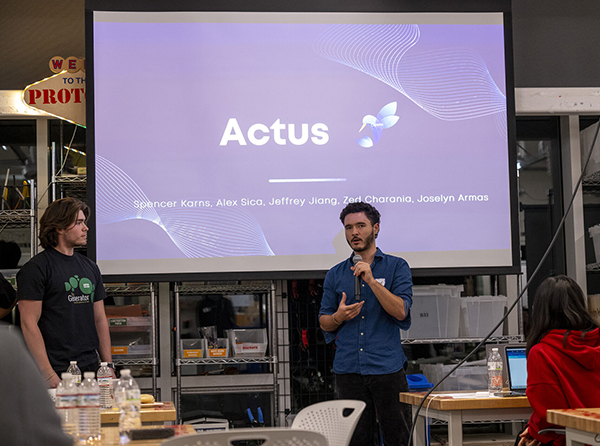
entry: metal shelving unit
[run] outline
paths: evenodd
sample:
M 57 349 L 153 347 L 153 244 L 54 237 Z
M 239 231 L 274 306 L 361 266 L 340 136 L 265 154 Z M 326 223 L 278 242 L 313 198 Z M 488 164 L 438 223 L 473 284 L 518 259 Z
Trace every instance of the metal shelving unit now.
M 600 191 L 600 171 L 599 171 L 592 174 L 585 176 L 582 181 L 582 192 L 585 194 L 593 194 L 597 195 Z M 600 272 L 600 261 L 595 263 L 591 263 L 586 265 L 586 271 L 591 272 Z
M 429 339 L 402 339 L 402 344 L 416 344 L 449 343 L 477 343 L 481 342 L 484 338 L 443 338 Z M 487 342 L 492 343 L 502 343 L 519 342 L 523 342 L 523 335 L 519 334 L 520 335 L 508 335 L 502 336 L 490 337 Z
M 85 200 L 87 195 L 87 175 L 57 175 L 53 174 L 52 179 L 52 200 L 54 200 L 68 196 L 80 199 Z
M 600 263 L 594 263 L 590 264 L 587 264 L 586 267 L 586 271 L 591 271 L 596 272 L 600 271 Z
M 6 228 L 30 228 L 30 257 L 33 257 L 37 252 L 37 229 L 36 206 L 35 208 L 36 199 L 35 180 L 29 180 L 30 204 L 30 208 L 28 209 L 0 210 L 0 233 Z
M 583 193 L 596 193 L 600 192 L 600 171 L 592 174 L 588 175 L 583 178 L 582 183 L 583 188 L 582 189 Z
M 277 362 L 276 357 L 268 356 L 270 357 L 244 358 L 204 358 L 182 359 L 178 360 L 180 365 L 201 365 L 224 364 L 244 364 L 259 363 L 276 364 Z
M 256 285 L 251 284 L 233 285 L 204 285 L 196 286 L 187 284 L 183 285 L 175 283 L 173 287 L 175 322 L 175 358 L 176 382 L 176 404 L 178 416 L 178 422 L 181 422 L 181 393 L 207 393 L 229 391 L 233 390 L 230 386 L 217 384 L 205 385 L 195 385 L 189 388 L 182 389 L 181 367 L 185 365 L 203 365 L 226 364 L 232 365 L 247 364 L 269 364 L 272 378 L 272 384 L 239 385 L 235 390 L 241 391 L 255 391 L 263 389 L 273 393 L 273 425 L 278 425 L 278 409 L 277 356 L 271 355 L 262 357 L 194 358 L 183 358 L 181 346 L 180 296 L 184 295 L 237 294 L 264 294 L 268 295 L 267 306 L 267 316 L 268 346 L 269 352 L 277 352 L 275 317 L 275 287 L 273 282 Z
M 463 420 L 463 424 L 470 425 L 478 425 L 500 423 L 513 423 L 517 422 L 526 423 L 530 420 L 528 419 L 509 419 L 485 420 Z M 430 418 L 429 425 L 448 425 L 447 421 L 434 418 Z
M 87 193 L 87 175 L 63 174 L 57 174 L 56 169 L 57 164 L 56 155 L 57 150 L 55 145 L 53 142 L 51 150 L 51 170 L 52 172 L 50 180 L 51 192 L 51 201 L 68 196 L 86 201 Z
M 133 358 L 129 359 L 123 358 L 113 359 L 114 364 L 122 366 L 152 366 L 152 394 L 157 398 L 157 375 L 159 363 L 158 346 L 158 331 L 157 304 L 156 285 L 153 283 L 131 285 L 125 284 L 105 284 L 105 289 L 108 296 L 125 296 L 129 297 L 140 296 L 150 296 L 149 313 L 150 311 L 150 327 L 151 333 L 150 337 L 151 343 L 151 357 Z

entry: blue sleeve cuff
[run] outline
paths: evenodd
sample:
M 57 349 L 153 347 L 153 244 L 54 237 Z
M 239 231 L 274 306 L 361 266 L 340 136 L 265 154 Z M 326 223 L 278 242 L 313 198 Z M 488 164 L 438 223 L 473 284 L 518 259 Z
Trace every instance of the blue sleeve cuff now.
M 325 342 L 328 344 L 335 340 L 337 336 L 337 331 L 335 332 L 329 332 L 322 330 L 324 335 Z
M 328 344 L 335 340 L 337 336 L 337 330 L 333 332 L 329 332 L 322 329 L 321 330 L 324 335 L 325 342 Z M 319 320 L 322 315 L 330 315 L 332 314 L 321 312 L 320 312 L 318 316 Z
M 397 325 L 403 330 L 405 331 L 409 330 L 409 329 L 411 325 L 411 317 L 410 308 L 408 311 L 408 315 L 401 321 L 399 321 Z

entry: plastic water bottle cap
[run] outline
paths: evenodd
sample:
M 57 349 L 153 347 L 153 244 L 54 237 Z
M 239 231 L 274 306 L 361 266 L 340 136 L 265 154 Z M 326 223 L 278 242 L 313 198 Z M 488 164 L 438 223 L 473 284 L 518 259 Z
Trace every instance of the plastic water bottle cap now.
M 102 362 L 100 363 L 101 367 L 106 367 L 108 363 L 106 362 Z
M 71 366 L 72 365 L 76 365 L 77 363 L 77 361 L 70 361 Z
M 64 372 L 62 373 L 61 374 L 61 379 L 65 380 L 66 379 L 70 379 L 72 378 L 72 374 L 70 373 Z
M 95 373 L 90 371 L 87 371 L 86 373 L 85 371 L 83 375 L 85 379 L 93 379 L 95 377 Z
M 130 371 L 131 373 L 130 369 L 124 369 L 120 371 L 120 375 L 123 376 L 130 376 Z
M 498 350 L 498 348 L 494 348 L 496 347 L 492 348 L 493 353 L 494 352 L 497 352 Z

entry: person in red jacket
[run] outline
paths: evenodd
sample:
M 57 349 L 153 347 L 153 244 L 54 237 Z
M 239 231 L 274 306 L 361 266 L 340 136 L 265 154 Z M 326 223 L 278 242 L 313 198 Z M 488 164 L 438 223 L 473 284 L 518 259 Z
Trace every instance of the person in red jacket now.
M 527 427 L 520 435 L 519 446 L 537 446 L 541 443 L 550 443 L 556 446 L 565 445 L 565 435 L 551 431 L 539 433 L 544 429 L 562 427 L 551 425 L 546 418 L 546 411 L 550 409 L 582 408 L 597 407 L 600 403 L 600 334 L 598 325 L 587 311 L 583 292 L 574 280 L 563 275 L 546 278 L 537 290 L 532 309 L 531 322 L 527 343 L 527 395 L 533 411 Z

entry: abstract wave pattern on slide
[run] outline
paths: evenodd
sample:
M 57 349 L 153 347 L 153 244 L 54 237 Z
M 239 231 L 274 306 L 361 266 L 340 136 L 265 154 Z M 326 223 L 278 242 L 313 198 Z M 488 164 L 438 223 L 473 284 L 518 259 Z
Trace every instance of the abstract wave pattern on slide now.
M 134 206 L 134 202 L 143 203 L 152 202 L 129 175 L 112 162 L 100 156 L 96 156 L 96 168 L 97 176 L 96 193 L 97 207 L 96 216 L 97 226 L 137 219 L 143 219 L 158 225 L 171 239 L 178 248 L 189 258 L 239 256 L 264 255 L 274 255 L 258 222 L 250 213 L 238 207 L 207 207 L 193 208 L 169 207 L 162 208 Z
M 493 80 L 483 59 L 478 53 L 469 48 L 447 48 L 428 50 L 419 48 L 420 30 L 417 25 L 334 24 L 321 35 L 314 45 L 315 51 L 323 57 L 358 70 L 383 82 L 401 93 L 426 112 L 439 119 L 449 121 L 463 120 L 495 115 L 496 125 L 500 134 L 506 136 L 506 98 Z

